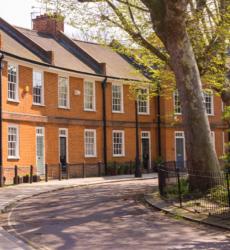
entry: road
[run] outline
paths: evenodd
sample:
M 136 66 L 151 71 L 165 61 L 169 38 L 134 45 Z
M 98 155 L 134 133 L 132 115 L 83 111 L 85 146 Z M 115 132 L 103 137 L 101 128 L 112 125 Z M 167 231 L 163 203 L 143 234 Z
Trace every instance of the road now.
M 145 205 L 142 198 L 144 193 L 151 191 L 156 184 L 156 180 L 141 180 L 136 181 L 131 181 L 73 188 L 41 195 L 26 200 L 19 203 L 2 223 L 10 232 L 28 240 L 41 249 L 70 250 L 83 250 L 88 249 L 111 250 L 115 249 L 128 250 L 153 250 L 182 249 L 186 250 L 195 249 L 211 250 L 216 249 L 230 249 L 230 234 L 225 231 L 193 223 L 180 219 L 167 216 Z

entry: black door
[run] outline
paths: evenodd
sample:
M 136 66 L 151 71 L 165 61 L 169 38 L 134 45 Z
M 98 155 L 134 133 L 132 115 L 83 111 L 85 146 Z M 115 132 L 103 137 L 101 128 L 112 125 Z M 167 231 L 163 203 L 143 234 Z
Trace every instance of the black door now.
M 183 156 L 185 155 L 184 148 L 184 138 L 182 137 L 176 137 L 176 164 L 177 168 L 183 168 L 184 166 L 185 157 Z
M 142 138 L 142 157 L 143 167 L 144 169 L 148 169 L 149 167 L 149 139 L 147 138 Z
M 67 148 L 66 141 L 67 143 L 66 137 L 60 137 L 60 162 L 62 166 L 63 171 L 64 170 L 66 169 L 67 157 Z

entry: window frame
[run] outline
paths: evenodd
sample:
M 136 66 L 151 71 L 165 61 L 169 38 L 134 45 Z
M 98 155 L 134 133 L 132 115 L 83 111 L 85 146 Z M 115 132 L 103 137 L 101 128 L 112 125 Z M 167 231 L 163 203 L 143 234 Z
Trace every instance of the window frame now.
M 112 96 L 112 113 L 124 113 L 124 98 L 123 91 L 124 93 L 123 88 L 123 84 L 119 83 L 112 83 L 112 90 L 111 88 Z M 121 95 L 120 100 L 120 104 L 121 110 L 117 111 L 119 110 L 114 110 L 113 107 L 114 106 L 113 103 L 114 98 L 113 95 L 113 86 L 117 86 L 120 87 L 121 92 L 120 93 L 120 97 Z
M 32 89 L 33 105 L 39 106 L 43 106 L 45 105 L 44 98 L 44 89 L 45 91 L 44 86 L 44 72 L 41 70 L 33 69 L 33 84 L 32 82 L 33 86 Z M 41 73 L 41 81 L 42 85 L 40 86 L 42 86 L 41 95 L 41 103 L 38 103 L 34 102 L 34 75 L 35 71 L 37 73 Z
M 209 91 L 207 94 L 207 92 L 203 92 L 204 103 L 206 112 L 208 116 L 214 116 L 214 98 L 213 91 Z M 211 99 L 211 113 L 208 113 L 207 110 L 205 98 L 205 95 L 209 95 Z
M 179 94 L 178 90 L 175 90 L 173 93 L 173 99 L 174 113 L 176 115 L 182 115 L 182 109 L 180 99 L 179 101 Z M 180 103 L 180 105 L 176 105 L 176 97 L 178 98 L 177 102 L 178 100 Z M 180 112 L 177 112 L 177 108 L 180 108 Z
M 149 92 L 149 88 L 147 87 L 142 87 L 141 89 L 140 87 L 138 91 L 145 90 L 147 91 L 148 99 L 146 100 L 139 100 L 139 95 L 137 99 L 137 104 L 138 114 L 141 115 L 149 115 L 150 113 L 150 107 Z M 147 111 L 145 112 L 140 112 L 140 101 L 146 101 L 147 105 L 146 108 L 147 106 Z
M 10 102 L 17 102 L 18 104 L 19 100 L 19 65 L 15 63 L 8 62 L 7 67 L 7 100 Z M 8 80 L 9 72 L 9 66 L 12 66 L 16 68 L 16 76 L 15 91 L 15 99 L 9 98 L 9 78 Z
M 83 96 L 84 94 L 83 99 L 84 97 L 83 102 L 84 111 L 91 112 L 95 112 L 96 110 L 96 85 L 95 81 L 87 79 L 85 79 L 84 81 L 84 85 L 83 92 L 84 90 Z M 93 96 L 92 101 L 92 110 L 91 108 L 87 108 L 86 105 L 86 97 L 85 99 L 86 93 L 86 83 L 92 83 Z
M 84 129 L 84 154 L 85 158 L 93 158 L 97 157 L 97 136 L 96 129 Z M 92 132 L 93 134 L 94 143 L 93 144 L 94 154 L 90 155 L 92 154 L 87 154 L 86 145 L 86 133 L 88 132 Z
M 125 131 L 123 130 L 113 130 L 112 133 L 112 149 L 113 157 L 125 157 Z M 121 133 L 122 137 L 122 145 L 121 143 L 122 147 L 122 151 L 121 154 L 114 154 L 114 148 L 115 150 L 114 145 L 114 134 L 117 133 Z
M 70 109 L 70 86 L 69 86 L 70 84 L 69 77 L 64 75 L 58 75 L 58 108 L 65 109 Z M 60 81 L 59 83 L 60 78 L 65 78 L 67 83 L 67 95 L 66 106 L 60 105 L 60 87 L 59 85 Z
M 6 157 L 10 160 L 16 160 L 20 159 L 20 155 L 19 150 L 20 152 L 19 145 L 20 147 L 19 140 L 19 125 L 13 124 L 8 124 L 7 135 L 7 153 L 8 157 Z M 9 128 L 13 128 L 16 129 L 16 150 L 15 148 L 16 155 L 14 156 L 10 156 L 9 153 Z

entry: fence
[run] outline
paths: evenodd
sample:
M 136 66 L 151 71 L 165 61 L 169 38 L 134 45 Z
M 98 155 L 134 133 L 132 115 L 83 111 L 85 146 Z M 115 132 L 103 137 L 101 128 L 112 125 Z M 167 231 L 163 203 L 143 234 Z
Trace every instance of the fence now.
M 196 171 L 187 168 L 187 162 L 175 163 L 177 162 L 167 162 L 158 167 L 159 185 L 159 190 L 162 197 L 176 205 L 193 212 L 206 213 L 211 215 L 222 216 L 229 215 L 230 209 L 230 171 L 223 171 L 220 173 L 205 173 L 198 170 Z
M 82 162 L 84 163 L 68 164 L 65 167 L 60 164 L 46 164 L 45 167 L 44 172 L 39 175 L 37 173 L 37 169 L 31 165 L 32 166 L 21 166 L 3 167 L 3 182 L 5 185 L 25 183 L 31 183 L 43 180 L 48 181 L 52 179 L 60 179 L 58 180 L 73 178 L 78 178 L 93 177 L 104 176 L 106 175 L 105 171 L 105 167 L 102 162 L 92 163 L 88 163 Z M 135 170 L 135 162 L 129 161 L 130 162 L 121 163 L 115 162 L 111 162 L 107 164 L 107 176 L 117 175 L 134 174 Z M 156 165 L 152 162 L 151 169 L 146 170 L 142 168 L 142 172 L 152 172 L 156 170 Z

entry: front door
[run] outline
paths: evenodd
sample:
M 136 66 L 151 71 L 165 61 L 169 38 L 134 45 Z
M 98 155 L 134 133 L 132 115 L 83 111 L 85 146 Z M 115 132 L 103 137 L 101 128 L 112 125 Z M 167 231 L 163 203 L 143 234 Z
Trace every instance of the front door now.
M 39 127 L 37 128 L 36 129 L 36 158 L 37 174 L 40 175 L 44 175 L 45 173 L 45 166 L 44 149 L 44 128 L 40 127 Z
M 183 168 L 185 160 L 185 145 L 184 132 L 176 132 L 176 138 L 175 136 L 176 143 L 175 141 L 176 151 L 176 166 L 179 168 Z
M 66 169 L 67 159 L 67 135 L 68 137 L 67 132 L 68 134 L 67 129 L 60 129 L 59 132 L 59 146 L 60 152 L 59 150 L 60 154 L 59 156 L 60 164 L 62 165 L 62 169 L 64 170 Z
M 150 167 L 150 158 L 151 160 L 150 155 L 150 136 L 149 132 L 142 132 L 142 158 L 143 168 L 145 169 L 149 169 Z

